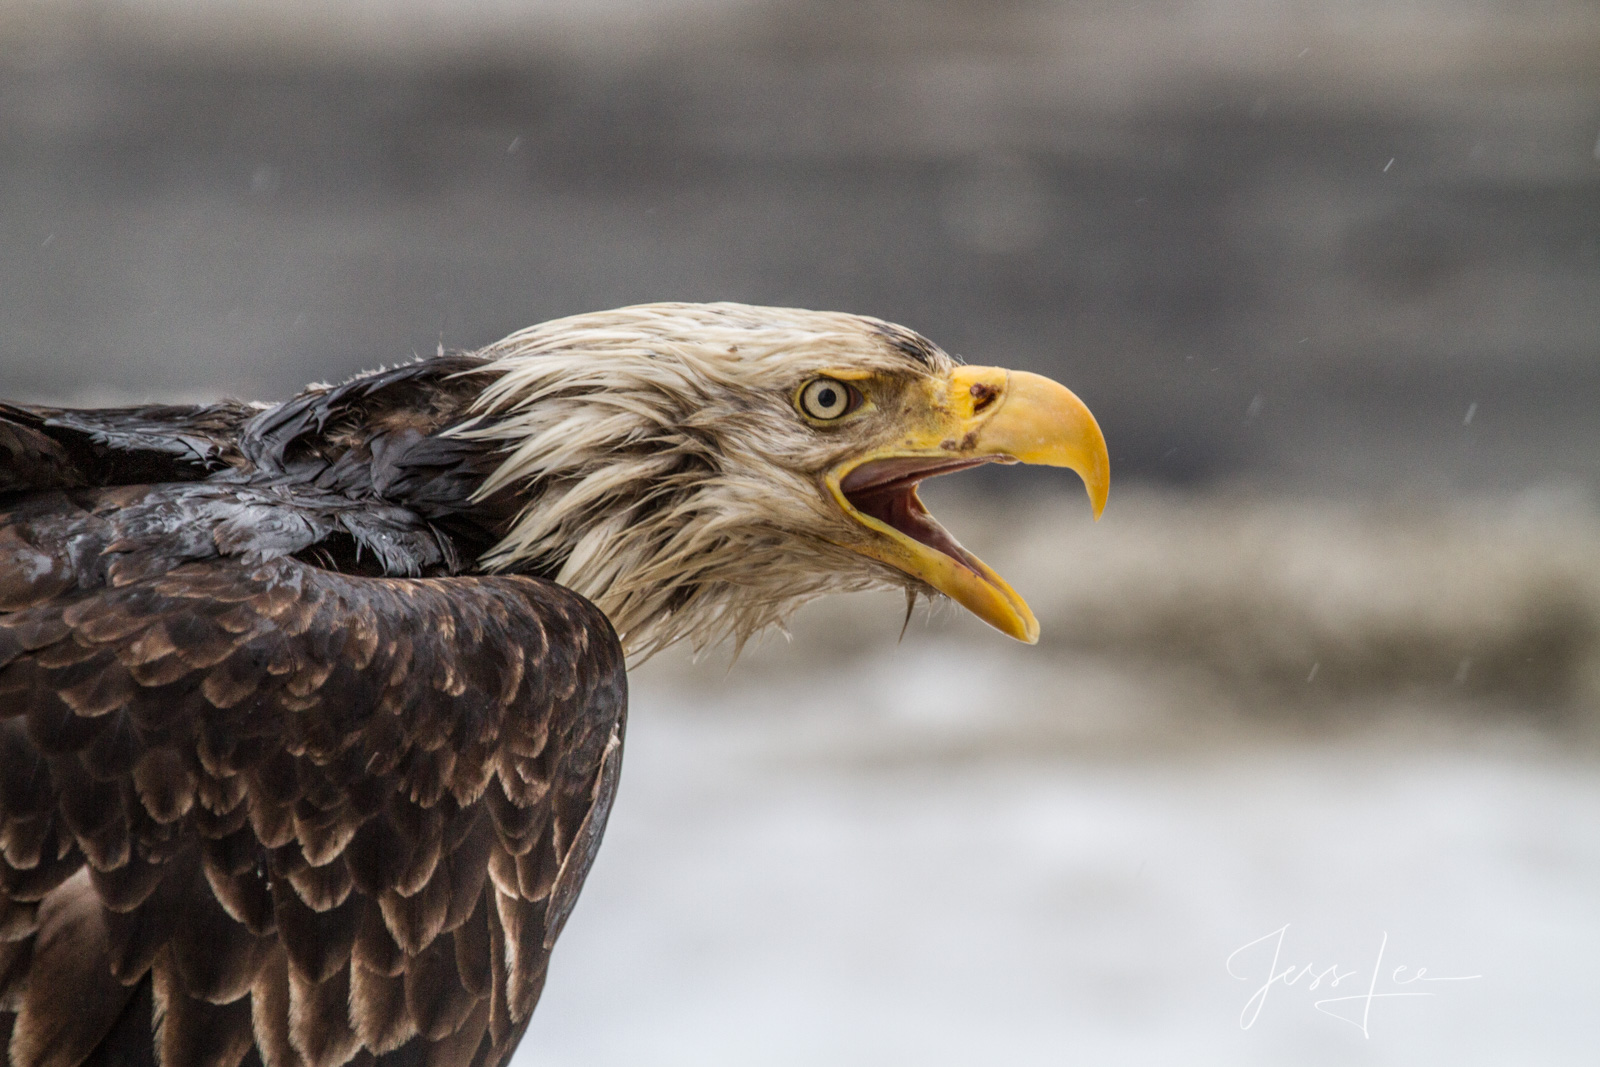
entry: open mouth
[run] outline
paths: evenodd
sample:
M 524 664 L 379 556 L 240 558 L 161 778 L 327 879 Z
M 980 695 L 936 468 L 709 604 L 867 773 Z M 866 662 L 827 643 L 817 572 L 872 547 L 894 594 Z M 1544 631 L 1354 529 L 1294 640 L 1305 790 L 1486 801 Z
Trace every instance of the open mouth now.
M 918 485 L 925 479 L 968 469 L 991 462 L 1016 462 L 1003 455 L 957 459 L 902 457 L 868 461 L 850 471 L 839 483 L 840 491 L 852 508 L 915 541 L 950 557 L 977 575 L 985 570 L 927 510 L 917 494 Z
M 865 530 L 840 539 L 839 545 L 897 570 L 947 596 L 999 631 L 1029 644 L 1038 640 L 1039 624 L 1024 600 L 1002 577 L 965 549 L 929 513 L 916 492 L 921 481 L 992 462 L 1039 464 L 1073 469 L 1084 479 L 1096 517 L 1104 505 L 1110 469 L 1103 436 L 1089 409 L 1066 388 L 1039 375 L 988 367 L 959 366 L 946 377 L 924 383 L 921 403 L 908 403 L 888 448 L 845 460 L 821 479 L 839 507 Z

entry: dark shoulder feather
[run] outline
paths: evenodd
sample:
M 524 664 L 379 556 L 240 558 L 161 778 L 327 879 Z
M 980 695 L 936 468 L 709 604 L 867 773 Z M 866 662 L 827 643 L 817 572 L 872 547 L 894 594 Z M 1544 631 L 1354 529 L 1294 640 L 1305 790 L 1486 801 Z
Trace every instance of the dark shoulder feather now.
M 369 440 L 412 429 L 426 435 L 462 419 L 488 380 L 476 372 L 485 366 L 484 358 L 465 353 L 422 359 L 395 367 L 361 374 L 337 386 L 312 386 L 290 400 L 258 412 L 240 433 L 240 449 L 254 467 L 269 476 L 329 467 L 353 449 L 370 457 Z
M 334 574 L 294 560 L 213 559 L 99 588 L 51 581 L 74 567 L 63 546 L 5 540 L 0 527 L 0 577 L 11 598 L 0 610 L 0 1017 L 16 1067 L 108 1061 L 213 1067 L 337 1067 L 355 1061 L 504 1064 L 537 1000 L 550 950 L 588 869 L 614 793 L 624 724 L 625 684 L 621 651 L 606 619 L 590 603 L 555 585 L 524 577 L 364 578 Z
M 509 492 L 484 501 L 475 497 L 476 490 L 499 464 L 501 456 L 487 444 L 447 432 L 470 418 L 473 404 L 489 382 L 483 357 L 458 354 L 438 356 L 358 376 L 338 386 L 313 386 L 291 400 L 260 412 L 241 429 L 238 443 L 253 482 L 268 481 L 279 490 L 364 503 L 367 509 L 343 512 L 336 532 L 319 539 L 320 561 L 339 569 L 357 569 L 363 551 L 377 560 L 381 573 L 453 573 L 489 549 L 503 534 L 517 507 Z M 426 546 L 405 541 L 437 539 L 441 558 L 432 560 Z
M 235 441 L 241 428 L 258 412 L 254 407 L 235 401 L 215 404 L 180 406 L 154 405 L 125 408 L 74 410 L 0 403 L 0 492 L 192 481 L 240 461 Z
M 262 407 L 231 403 L 199 407 L 152 407 L 82 411 L 0 404 L 0 510 L 27 518 L 9 534 L 42 542 L 72 539 L 82 548 L 70 566 L 79 587 L 123 583 L 188 562 L 234 557 L 258 561 L 290 555 L 332 570 L 372 576 L 417 576 L 461 573 L 502 537 L 518 505 L 511 490 L 480 500 L 475 492 L 501 460 L 492 446 L 448 432 L 466 419 L 487 381 L 480 356 L 438 356 L 355 378 L 339 386 L 313 386 L 281 405 Z M 6 600 L 6 576 L 0 572 L 0 604 Z

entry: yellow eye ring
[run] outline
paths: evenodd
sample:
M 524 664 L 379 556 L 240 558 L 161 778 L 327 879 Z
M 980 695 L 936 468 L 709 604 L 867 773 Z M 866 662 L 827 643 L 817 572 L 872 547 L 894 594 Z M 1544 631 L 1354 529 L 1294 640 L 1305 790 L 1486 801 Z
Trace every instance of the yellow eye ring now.
M 820 421 L 834 421 L 856 409 L 862 401 L 861 393 L 849 384 L 832 378 L 822 377 L 809 381 L 801 388 L 797 400 L 797 405 L 802 413 L 808 417 Z

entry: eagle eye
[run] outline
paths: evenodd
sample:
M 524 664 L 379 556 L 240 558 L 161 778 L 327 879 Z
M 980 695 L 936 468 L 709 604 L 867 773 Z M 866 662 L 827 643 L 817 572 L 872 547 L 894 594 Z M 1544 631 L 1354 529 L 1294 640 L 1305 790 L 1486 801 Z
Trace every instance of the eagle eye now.
M 799 406 L 803 414 L 820 421 L 835 420 L 852 411 L 861 403 L 862 397 L 858 390 L 846 383 L 830 378 L 816 378 L 804 385 L 799 394 Z

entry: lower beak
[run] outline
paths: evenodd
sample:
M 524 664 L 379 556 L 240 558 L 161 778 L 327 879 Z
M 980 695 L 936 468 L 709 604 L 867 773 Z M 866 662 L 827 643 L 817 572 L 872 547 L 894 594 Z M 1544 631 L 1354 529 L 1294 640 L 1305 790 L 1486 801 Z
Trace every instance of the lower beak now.
M 915 491 L 922 479 L 987 462 L 1017 462 L 1070 468 L 1079 474 L 1087 489 L 1095 518 L 1103 512 L 1109 488 L 1109 459 L 1103 434 L 1090 411 L 1069 389 L 1041 375 L 989 367 L 959 367 L 946 379 L 927 382 L 926 405 L 918 404 L 904 416 L 906 423 L 893 448 L 854 458 L 829 473 L 825 481 L 840 507 L 875 535 L 849 547 L 926 582 L 1002 632 L 1030 644 L 1038 641 L 1039 624 L 1024 600 L 998 574 L 966 550 L 927 513 Z

